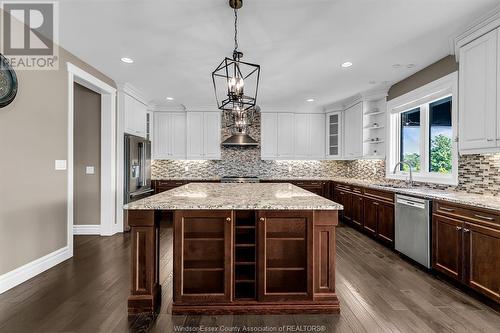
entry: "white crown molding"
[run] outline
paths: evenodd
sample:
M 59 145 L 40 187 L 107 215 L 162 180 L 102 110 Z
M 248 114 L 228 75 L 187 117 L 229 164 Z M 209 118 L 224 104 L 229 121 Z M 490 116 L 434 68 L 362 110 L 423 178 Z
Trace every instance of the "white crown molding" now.
M 335 102 L 328 104 L 323 107 L 323 111 L 326 112 L 341 111 L 346 109 L 360 102 L 367 101 L 375 101 L 384 99 L 388 96 L 388 92 L 391 86 L 384 86 L 382 87 L 376 88 L 364 91 L 354 95 Z
M 451 38 L 450 44 L 453 45 L 452 51 L 458 62 L 459 58 L 459 49 L 463 46 L 483 35 L 499 27 L 500 27 L 500 6 L 497 7 L 476 20 L 471 24 L 464 29 L 458 34 Z
M 73 225 L 73 229 L 74 235 L 101 235 L 101 226 L 99 225 Z
M 134 98 L 143 104 L 149 107 L 149 102 L 147 102 L 148 99 L 143 92 L 142 92 L 133 86 L 129 83 L 125 82 L 119 82 L 121 83 L 117 83 L 117 85 L 119 92 L 122 92 L 127 94 Z
M 213 104 L 211 105 L 184 105 L 186 110 L 186 111 L 199 112 L 219 112 L 217 105 Z
M 170 106 L 162 105 L 151 105 L 148 107 L 148 111 L 157 112 L 186 112 L 187 110 L 185 105 L 181 104 L 178 104 L 174 105 L 168 105 Z
M 0 294 L 5 292 L 47 270 L 68 259 L 71 258 L 71 252 L 68 246 L 64 247 L 33 261 L 15 269 L 0 276 Z

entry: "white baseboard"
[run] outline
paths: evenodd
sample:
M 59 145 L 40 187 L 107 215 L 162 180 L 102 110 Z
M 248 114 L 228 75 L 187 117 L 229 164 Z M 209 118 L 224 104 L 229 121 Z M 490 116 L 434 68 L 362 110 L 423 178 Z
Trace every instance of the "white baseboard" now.
M 72 256 L 67 246 L 64 247 L 33 261 L 15 269 L 0 276 L 0 294 L 30 279 L 43 272 L 68 259 Z
M 99 225 L 73 225 L 73 231 L 74 235 L 101 235 L 101 226 Z

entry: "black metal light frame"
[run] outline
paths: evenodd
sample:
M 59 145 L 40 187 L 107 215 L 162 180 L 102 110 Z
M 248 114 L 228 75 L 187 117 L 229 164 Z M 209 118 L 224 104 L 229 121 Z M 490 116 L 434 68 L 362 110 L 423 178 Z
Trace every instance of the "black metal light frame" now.
M 260 65 L 240 61 L 237 57 L 233 59 L 226 57 L 213 72 L 212 75 L 213 83 L 217 102 L 219 110 L 232 110 L 236 107 L 240 107 L 241 109 L 246 110 L 253 108 L 256 106 L 260 75 Z M 256 75 L 255 93 L 251 96 L 246 95 L 244 94 L 240 96 L 230 91 L 229 84 L 231 79 L 235 76 L 240 78 L 244 81 L 252 75 Z M 220 100 L 216 82 L 217 77 L 224 78 L 225 86 L 224 90 L 227 92 L 227 98 Z M 248 70 L 242 70 L 242 68 L 248 68 Z
M 233 59 L 226 57 L 212 73 L 213 82 L 217 104 L 219 109 L 223 111 L 227 111 L 239 109 L 245 111 L 256 107 L 257 96 L 258 92 L 260 75 L 260 65 L 240 61 L 244 54 L 238 50 L 238 16 L 237 12 L 243 5 L 243 0 L 229 0 L 229 5 L 234 11 L 235 20 L 234 21 L 234 42 Z M 239 79 L 243 81 L 243 85 L 239 88 L 235 89 L 236 85 L 231 84 L 231 79 Z M 225 88 L 217 90 L 217 81 L 224 82 Z M 249 79 L 251 76 L 252 89 L 248 89 Z M 245 95 L 245 90 L 252 93 Z M 226 97 L 222 97 L 224 90 Z M 244 86 L 246 80 L 247 90 Z M 217 80 L 222 77 L 225 80 Z

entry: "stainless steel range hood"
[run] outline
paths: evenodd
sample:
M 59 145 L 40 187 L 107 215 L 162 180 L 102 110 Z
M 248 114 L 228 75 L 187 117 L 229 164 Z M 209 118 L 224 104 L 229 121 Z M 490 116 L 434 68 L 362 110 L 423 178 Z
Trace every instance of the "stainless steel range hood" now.
M 227 139 L 220 144 L 223 146 L 243 146 L 247 147 L 254 146 L 258 146 L 258 142 L 248 135 L 249 134 L 243 133 L 235 133 Z

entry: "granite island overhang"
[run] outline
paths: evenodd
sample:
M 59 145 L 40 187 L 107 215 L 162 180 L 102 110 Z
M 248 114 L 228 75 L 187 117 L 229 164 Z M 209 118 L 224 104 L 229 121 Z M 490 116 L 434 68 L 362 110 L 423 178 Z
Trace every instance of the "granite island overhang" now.
M 172 314 L 269 314 L 292 313 L 337 313 L 340 309 L 335 289 L 335 231 L 338 221 L 338 211 L 344 209 L 341 205 L 291 184 L 281 183 L 226 184 L 222 183 L 193 183 L 125 205 L 132 236 L 131 287 L 128 303 L 129 314 L 152 313 L 159 309 L 161 300 L 161 287 L 159 283 L 159 223 L 165 213 L 172 216 L 174 241 L 173 248 L 173 295 Z

